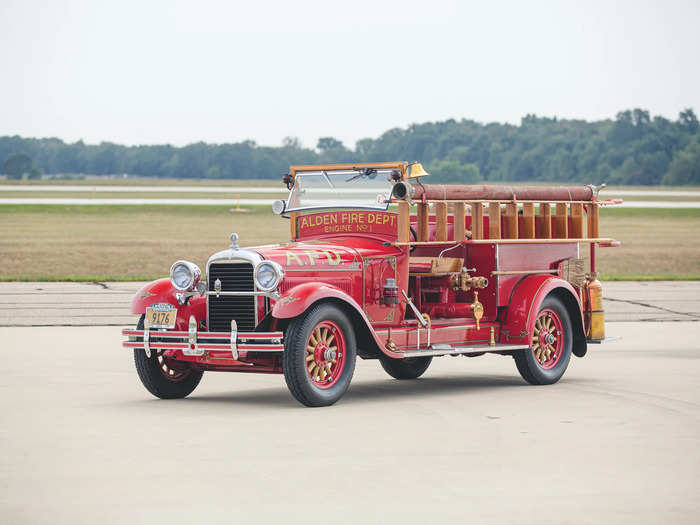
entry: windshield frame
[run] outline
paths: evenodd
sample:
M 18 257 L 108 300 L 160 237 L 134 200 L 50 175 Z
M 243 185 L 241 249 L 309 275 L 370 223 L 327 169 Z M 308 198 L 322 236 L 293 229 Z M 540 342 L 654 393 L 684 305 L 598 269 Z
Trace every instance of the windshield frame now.
M 391 192 L 393 184 L 392 176 L 395 166 L 377 165 L 362 165 L 348 166 L 344 165 L 318 166 L 309 166 L 305 169 L 294 174 L 294 181 L 288 197 L 285 202 L 285 212 L 296 212 L 323 209 L 363 209 L 379 211 L 387 211 L 391 201 Z M 307 198 L 306 204 L 302 198 L 303 184 L 305 179 L 313 184 L 308 188 L 311 193 L 327 194 L 329 198 Z M 354 199 L 351 204 L 343 204 L 343 193 L 356 196 L 361 195 L 374 196 L 367 199 Z M 364 178 L 369 178 L 374 184 L 378 182 L 383 186 L 375 188 L 363 186 Z M 344 186 L 340 188 L 334 187 L 334 183 Z M 353 188 L 345 186 L 352 182 Z

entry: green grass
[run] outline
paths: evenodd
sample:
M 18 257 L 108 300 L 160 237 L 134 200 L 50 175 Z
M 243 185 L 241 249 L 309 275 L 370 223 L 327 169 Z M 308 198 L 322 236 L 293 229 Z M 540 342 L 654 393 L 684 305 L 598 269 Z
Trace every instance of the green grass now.
M 210 255 L 229 246 L 228 235 L 234 231 L 239 233 L 242 247 L 288 241 L 289 221 L 272 214 L 269 206 L 245 206 L 243 213 L 232 212 L 231 205 L 206 206 L 164 205 L 158 206 L 1 205 L 0 214 L 0 281 L 141 281 L 166 276 L 173 261 L 183 257 L 203 266 Z M 598 269 L 603 280 L 700 280 L 700 209 L 643 209 L 610 207 L 601 210 L 601 235 L 622 241 L 622 247 L 598 249 Z

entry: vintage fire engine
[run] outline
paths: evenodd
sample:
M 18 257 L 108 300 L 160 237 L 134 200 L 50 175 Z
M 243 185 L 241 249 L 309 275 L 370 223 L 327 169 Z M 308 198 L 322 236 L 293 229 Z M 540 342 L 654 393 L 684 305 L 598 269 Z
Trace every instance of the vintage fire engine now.
M 434 356 L 477 356 L 488 353 L 511 356 L 526 382 L 537 385 L 556 383 L 565 372 L 572 354 L 583 358 L 589 344 L 605 340 L 601 285 L 596 278 L 596 248 L 620 244 L 599 234 L 599 206 L 617 202 L 599 199 L 597 187 L 453 186 L 422 184 L 426 173 L 419 163 L 396 162 L 292 167 L 283 180 L 290 191 L 288 200 L 275 202 L 272 211 L 290 220 L 291 242 L 278 245 L 241 248 L 234 232 L 230 247 L 209 257 L 205 279 L 197 265 L 183 260 L 173 263 L 169 277 L 145 285 L 133 299 L 131 312 L 141 315 L 137 328 L 124 330 L 124 347 L 133 348 L 137 372 L 145 387 L 159 398 L 183 398 L 195 389 L 205 371 L 282 373 L 293 396 L 307 407 L 334 404 L 348 389 L 357 358 L 376 359 L 394 379 L 414 379 L 424 374 Z M 589 246 L 588 264 L 578 250 Z

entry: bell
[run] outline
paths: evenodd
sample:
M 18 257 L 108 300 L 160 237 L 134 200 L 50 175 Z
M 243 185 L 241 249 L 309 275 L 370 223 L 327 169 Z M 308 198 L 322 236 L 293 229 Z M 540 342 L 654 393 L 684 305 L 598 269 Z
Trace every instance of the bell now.
M 408 178 L 415 178 L 430 175 L 424 169 L 421 163 L 415 162 L 409 166 Z

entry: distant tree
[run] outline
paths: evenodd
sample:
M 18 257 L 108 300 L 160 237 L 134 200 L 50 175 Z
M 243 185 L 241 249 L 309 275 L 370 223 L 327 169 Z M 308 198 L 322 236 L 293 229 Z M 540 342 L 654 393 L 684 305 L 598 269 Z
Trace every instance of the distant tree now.
M 342 142 L 332 137 L 323 137 L 318 139 L 317 148 L 321 153 L 327 153 L 333 151 L 343 150 L 347 151 L 347 150 Z
M 430 174 L 432 179 L 436 181 L 460 184 L 469 184 L 481 181 L 482 177 L 476 164 L 461 164 L 457 161 L 451 160 L 444 160 L 427 170 Z
M 169 145 L 125 146 L 105 142 L 94 146 L 83 142 L 67 143 L 55 138 L 38 139 L 9 136 L 0 137 L 0 163 L 19 152 L 30 158 L 34 170 L 26 165 L 12 168 L 22 157 L 10 161 L 11 176 L 39 176 L 38 165 L 48 173 L 101 174 L 125 173 L 157 177 L 274 178 L 285 172 L 290 164 L 385 161 L 389 160 L 420 161 L 433 175 L 430 181 L 467 182 L 482 180 L 503 181 L 542 181 L 632 184 L 691 184 L 698 161 L 694 144 L 700 130 L 698 118 L 692 109 L 683 109 L 675 121 L 657 115 L 652 117 L 646 109 L 634 108 L 618 112 L 615 119 L 594 121 L 564 120 L 527 114 L 518 125 L 493 123 L 485 124 L 466 119 L 416 123 L 404 128 L 393 128 L 374 138 L 361 138 L 351 149 L 334 137 L 321 137 L 314 148 L 305 148 L 297 137 L 286 137 L 279 147 L 262 146 L 251 140 L 224 144 L 197 143 L 179 147 Z
M 222 178 L 221 171 L 218 165 L 213 165 L 215 166 L 210 166 L 206 171 L 206 178 L 213 179 L 217 179 Z
M 679 113 L 679 122 L 681 126 L 692 134 L 697 133 L 700 126 L 698 119 L 694 112 L 690 107 Z
M 679 152 L 671 163 L 667 174 L 662 181 L 664 184 L 673 185 L 700 185 L 700 135 L 696 135 L 694 139 L 688 145 L 685 149 Z
M 641 126 L 646 125 L 650 123 L 650 115 L 648 111 L 637 108 L 635 108 L 632 113 L 632 121 L 635 126 Z
M 301 140 L 297 137 L 288 136 L 283 139 L 282 143 L 282 147 L 286 148 L 295 149 L 302 149 L 303 147 Z
M 3 165 L 3 171 L 9 179 L 20 179 L 26 176 L 29 178 L 40 178 L 41 172 L 34 164 L 30 156 L 23 153 L 14 153 L 9 155 Z

